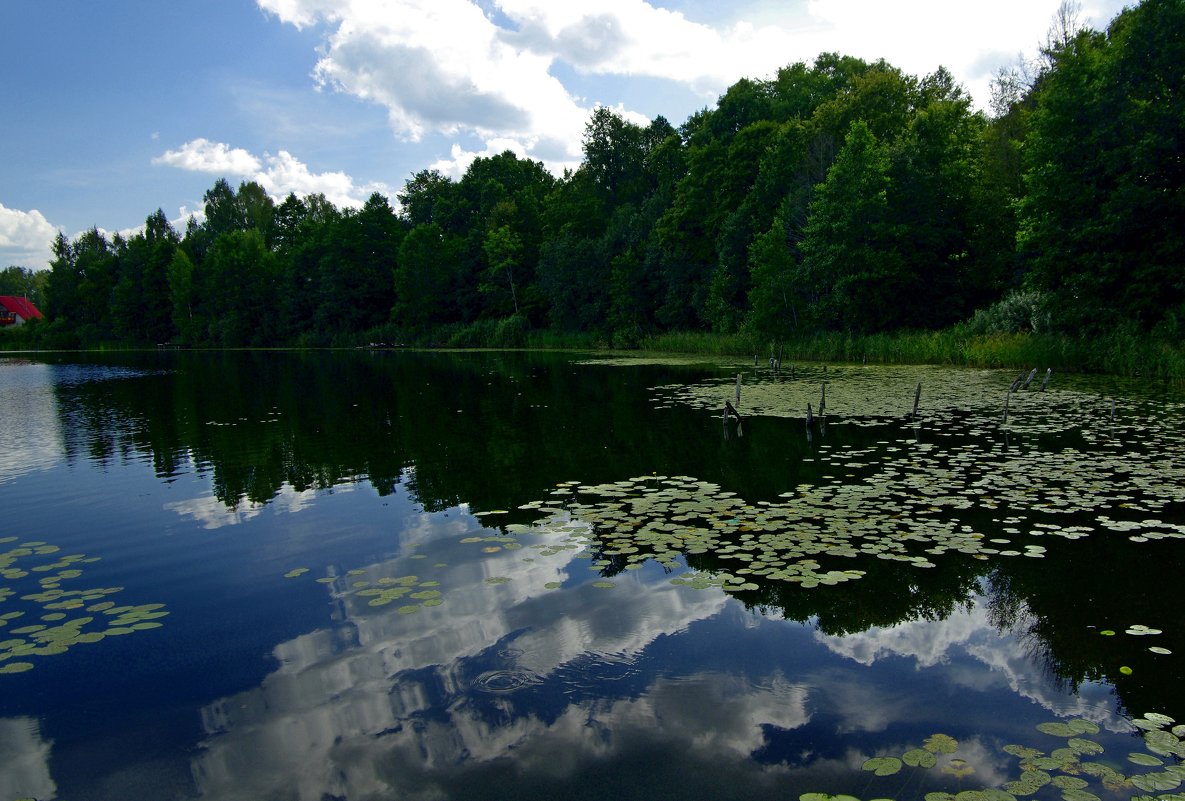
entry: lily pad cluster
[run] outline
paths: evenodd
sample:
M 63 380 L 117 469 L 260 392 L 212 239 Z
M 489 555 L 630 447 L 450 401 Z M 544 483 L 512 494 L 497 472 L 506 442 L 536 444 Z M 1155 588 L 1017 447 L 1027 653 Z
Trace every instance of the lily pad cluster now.
M 0 554 L 0 668 L 0 674 L 22 673 L 35 668 L 36 659 L 63 654 L 75 646 L 95 644 L 109 636 L 120 636 L 160 627 L 159 620 L 169 614 L 163 604 L 118 605 L 109 598 L 123 591 L 123 587 L 100 587 L 74 588 L 84 575 L 84 566 L 96 562 L 99 558 L 80 554 L 60 555 L 60 548 L 41 541 L 18 542 L 16 537 L 0 537 L 0 545 L 15 545 Z
M 874 425 L 887 420 L 899 420 L 911 414 L 917 383 L 922 383 L 918 417 L 937 427 L 965 422 L 999 428 L 1006 396 L 1009 404 L 1008 428 L 1017 432 L 1044 433 L 1088 429 L 1100 434 L 1110 432 L 1117 423 L 1125 430 L 1140 432 L 1156 427 L 1152 415 L 1178 418 L 1185 413 L 1185 403 L 1149 397 L 1142 385 L 1132 382 L 1111 387 L 1061 376 L 1055 378 L 1048 392 L 1038 392 L 1039 381 L 1026 390 L 1009 392 L 1014 375 L 1000 370 L 957 369 L 941 366 L 844 366 L 828 368 L 813 365 L 799 368 L 792 379 L 786 371 L 778 373 L 761 369 L 744 374 L 740 410 L 753 415 L 802 418 L 808 403 L 818 404 L 824 382 L 827 387 L 826 402 L 827 414 L 858 425 Z M 719 413 L 725 399 L 734 397 L 736 371 L 748 366 L 735 364 L 722 375 L 693 384 L 675 384 L 653 387 L 654 401 L 661 406 L 686 405 Z M 1111 402 L 1116 394 L 1123 395 L 1113 419 Z
M 1152 712 L 1131 722 L 1142 734 L 1145 750 L 1128 754 L 1123 760 L 1105 754 L 1105 747 L 1091 736 L 1100 734 L 1099 725 L 1083 718 L 1042 723 L 1035 728 L 1043 735 L 1065 741 L 1049 750 L 1018 744 L 1005 745 L 1001 751 L 1018 759 L 1018 775 L 996 787 L 927 792 L 924 801 L 1014 801 L 1039 794 L 1046 798 L 1051 787 L 1063 801 L 1098 801 L 1121 793 L 1138 801 L 1183 801 L 1185 793 L 1178 792 L 1185 780 L 1185 766 L 1179 761 L 1185 758 L 1185 725 L 1176 725 L 1170 716 Z M 960 744 L 949 735 L 937 734 L 928 738 L 920 748 L 911 749 L 900 755 L 878 755 L 865 760 L 861 768 L 876 777 L 890 777 L 908 769 L 927 771 L 939 766 L 940 775 L 931 781 L 942 787 L 943 773 L 960 783 L 976 773 L 971 763 L 956 756 Z M 814 792 L 800 795 L 798 801 L 860 801 L 854 797 Z
M 348 571 L 342 576 L 328 575 L 315 579 L 318 583 L 333 585 L 335 597 L 365 599 L 367 607 L 383 607 L 399 601 L 405 601 L 395 610 L 400 614 L 414 614 L 422 608 L 438 606 L 443 603 L 443 592 L 439 589 L 441 582 L 431 579 L 423 579 L 417 575 L 382 576 L 372 579 L 363 577 L 371 572 L 360 567 Z M 299 578 L 309 573 L 309 568 L 301 567 L 286 571 L 284 578 Z
M 680 555 L 710 553 L 737 564 L 737 569 L 716 575 L 722 582 L 682 577 L 690 586 L 748 583 L 753 577 L 793 582 L 808 588 L 860 579 L 866 571 L 839 562 L 863 557 L 905 562 L 920 568 L 935 567 L 935 559 L 949 553 L 978 558 L 1044 556 L 1046 548 L 1032 541 L 1015 544 L 1012 540 L 1062 534 L 1060 525 L 1044 523 L 1028 532 L 1003 525 L 1007 537 L 991 536 L 956 514 L 974 503 L 973 497 L 939 496 L 872 481 L 850 484 L 802 485 L 782 495 L 783 501 L 750 503 L 712 483 L 687 476 L 644 476 L 606 484 L 588 486 L 566 481 L 552 492 L 553 500 L 527 503 L 520 508 L 547 513 L 530 524 L 506 525 L 506 534 L 465 539 L 469 542 L 502 542 L 522 533 L 553 534 L 560 540 L 536 546 L 546 554 L 593 549 L 606 556 L 624 558 L 628 566 L 652 559 L 671 569 L 682 567 Z M 1078 525 L 1069 534 L 1080 534 Z

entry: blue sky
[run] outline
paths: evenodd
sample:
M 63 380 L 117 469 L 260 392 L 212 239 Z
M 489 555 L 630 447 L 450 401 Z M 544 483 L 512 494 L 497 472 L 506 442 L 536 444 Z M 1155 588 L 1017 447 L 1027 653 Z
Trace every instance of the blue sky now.
M 209 0 L 199 3 L 153 0 L 5 0 L 0 8 L 0 266 L 46 267 L 57 230 L 71 237 L 93 226 L 109 232 L 134 230 L 158 207 L 181 229 L 188 214 L 201 213 L 202 195 L 219 178 L 259 181 L 274 197 L 323 191 L 338 206 L 359 205 L 375 190 L 392 198 L 415 172 L 430 166 L 458 178 L 474 157 L 510 149 L 560 171 L 579 162 L 582 125 L 597 104 L 613 107 L 641 122 L 662 114 L 676 126 L 741 77 L 768 78 L 777 68 L 829 50 L 889 62 L 916 76 L 945 65 L 983 107 L 991 74 L 1019 56 L 1036 54 L 1059 0 L 895 0 L 600 0 Z M 1100 29 L 1123 7 L 1123 0 L 1085 0 L 1081 21 Z

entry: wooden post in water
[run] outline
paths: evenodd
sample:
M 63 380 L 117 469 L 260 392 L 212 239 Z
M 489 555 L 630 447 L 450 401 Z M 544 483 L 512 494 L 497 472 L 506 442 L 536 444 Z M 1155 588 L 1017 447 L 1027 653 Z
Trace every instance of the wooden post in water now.
M 809 430 L 813 424 L 813 418 L 812 407 L 810 403 L 808 403 L 806 414 L 806 426 Z
M 742 374 L 739 372 L 736 376 L 735 399 L 738 406 L 740 405 L 741 394 Z
M 921 382 L 918 382 L 916 386 L 914 399 L 910 419 L 916 419 L 919 405 L 922 386 Z
M 826 401 L 826 382 L 823 382 L 822 387 L 821 398 L 819 406 L 819 414 L 821 417 L 825 415 Z
M 1053 373 L 1052 368 L 1048 368 L 1045 376 L 1040 388 L 1041 393 L 1045 391 L 1051 379 Z
M 1024 379 L 1026 374 L 1022 371 L 1014 380 L 1010 386 L 1009 392 L 1013 392 L 1017 391 L 1020 387 Z
M 1034 367 L 1024 382 L 1022 388 L 1023 389 L 1027 390 L 1030 385 L 1035 378 L 1037 374 L 1037 369 L 1038 368 Z

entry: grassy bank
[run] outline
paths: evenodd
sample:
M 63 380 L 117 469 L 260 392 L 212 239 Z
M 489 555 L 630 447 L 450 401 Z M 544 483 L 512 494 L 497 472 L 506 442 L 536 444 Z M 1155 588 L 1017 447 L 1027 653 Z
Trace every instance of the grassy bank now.
M 957 327 L 943 331 L 861 335 L 826 333 L 781 342 L 782 362 L 809 361 L 884 364 L 932 364 L 1015 369 L 1052 368 L 1058 372 L 1098 373 L 1129 377 L 1140 377 L 1185 384 L 1185 345 L 1123 331 L 1095 338 L 1033 333 L 974 334 Z M 377 342 L 406 344 L 410 346 L 454 348 L 605 349 L 615 344 L 605 336 L 592 333 L 570 333 L 531 329 L 519 317 L 445 328 L 419 340 L 404 342 L 391 331 L 381 329 L 339 337 L 334 340 L 292 343 L 297 347 L 353 348 Z M 767 360 L 779 347 L 768 340 L 752 334 L 718 334 L 703 332 L 675 332 L 650 336 L 637 343 L 641 350 L 684 354 Z M 62 347 L 52 342 L 6 331 L 0 339 L 0 350 Z M 121 349 L 115 346 L 92 350 Z
M 828 333 L 786 341 L 781 345 L 783 362 L 796 360 L 893 364 L 936 364 L 1024 369 L 1053 367 L 1054 371 L 1100 373 L 1185 383 L 1185 346 L 1124 333 L 1089 339 L 1050 334 L 969 334 L 956 329 L 934 332 L 904 332 L 863 336 Z M 747 334 L 673 333 L 653 336 L 641 342 L 643 349 L 704 355 L 767 359 L 777 347 L 765 340 Z

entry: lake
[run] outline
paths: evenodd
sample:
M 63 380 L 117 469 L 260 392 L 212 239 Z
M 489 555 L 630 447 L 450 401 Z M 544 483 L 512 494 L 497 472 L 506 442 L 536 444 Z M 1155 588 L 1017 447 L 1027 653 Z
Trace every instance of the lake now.
M 849 365 L 783 365 L 558 353 L 358 351 L 12 355 L 0 358 L 0 799 L 773 799 L 878 798 L 975 801 L 1157 797 L 1179 801 L 1185 770 L 1185 619 L 1181 592 L 1185 533 L 1185 398 L 1180 391 L 1111 379 L 1056 375 L 1010 392 L 1016 372 Z M 741 419 L 721 416 L 727 400 Z

